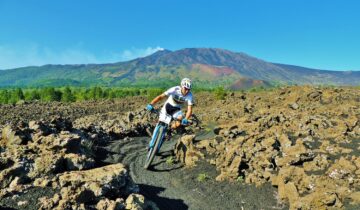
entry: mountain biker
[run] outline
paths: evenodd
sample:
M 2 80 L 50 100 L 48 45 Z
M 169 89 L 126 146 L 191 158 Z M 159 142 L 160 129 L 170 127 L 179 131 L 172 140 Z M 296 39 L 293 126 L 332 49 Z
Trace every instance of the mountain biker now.
M 168 97 L 166 101 L 161 110 L 160 115 L 167 114 L 171 115 L 174 119 L 178 119 L 171 126 L 172 129 L 175 129 L 181 125 L 186 125 L 190 122 L 188 121 L 192 114 L 192 107 L 194 104 L 193 96 L 191 92 L 192 85 L 192 81 L 188 78 L 182 78 L 180 86 L 175 86 L 169 89 L 160 95 L 156 97 L 148 104 L 146 108 L 148 111 L 152 111 L 154 109 L 154 105 L 159 101 L 167 97 Z M 185 117 L 181 110 L 182 106 L 187 102 L 187 111 Z

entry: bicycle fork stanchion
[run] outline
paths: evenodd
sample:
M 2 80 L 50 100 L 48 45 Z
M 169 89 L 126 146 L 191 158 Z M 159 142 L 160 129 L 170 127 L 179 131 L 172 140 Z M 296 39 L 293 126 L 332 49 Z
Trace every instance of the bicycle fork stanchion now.
M 160 150 L 160 147 L 162 143 L 164 135 L 164 130 L 167 127 L 160 124 L 157 124 L 156 129 L 155 127 L 153 138 L 150 143 L 149 149 L 145 163 L 144 168 L 147 170 L 154 158 L 156 153 Z
M 159 145 L 157 151 L 158 152 L 159 152 L 162 145 L 164 141 L 165 136 L 167 132 L 167 126 L 163 126 L 163 130 L 162 131 L 160 140 L 161 140 L 159 143 Z
M 149 144 L 149 148 L 153 148 L 154 145 L 157 137 L 158 131 L 160 126 L 158 122 L 155 128 L 153 133 L 152 138 Z
M 149 149 L 152 148 L 154 148 L 154 146 L 156 142 L 156 140 L 159 134 L 159 128 L 162 127 L 161 137 L 160 138 L 161 142 L 159 142 L 159 147 L 158 145 L 157 151 L 159 151 L 161 146 L 164 141 L 163 141 L 167 131 L 167 126 L 163 125 L 161 125 L 158 123 L 155 128 L 153 133 L 152 138 L 149 144 Z

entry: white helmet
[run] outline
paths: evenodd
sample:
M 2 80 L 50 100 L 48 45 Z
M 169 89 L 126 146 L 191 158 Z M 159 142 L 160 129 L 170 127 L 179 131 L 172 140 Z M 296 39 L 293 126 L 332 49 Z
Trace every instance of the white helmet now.
M 191 89 L 192 85 L 192 81 L 188 78 L 183 78 L 181 82 L 181 87 L 188 89 Z

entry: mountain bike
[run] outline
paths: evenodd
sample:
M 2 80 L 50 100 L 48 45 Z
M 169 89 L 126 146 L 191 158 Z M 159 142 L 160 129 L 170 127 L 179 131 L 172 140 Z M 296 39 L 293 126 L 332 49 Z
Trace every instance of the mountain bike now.
M 149 146 L 147 155 L 144 167 L 146 169 L 148 169 L 154 159 L 155 155 L 159 152 L 164 140 L 166 136 L 167 135 L 171 135 L 171 129 L 169 130 L 172 121 L 176 120 L 178 119 L 174 119 L 171 115 L 167 114 L 165 114 L 161 115 L 159 111 L 160 110 L 153 110 L 152 113 L 160 114 L 159 115 L 159 120 L 154 129 L 151 140 L 149 143 Z M 193 114 L 190 119 L 188 125 L 193 125 L 197 126 L 199 122 L 198 118 Z M 184 125 L 180 125 L 183 126 L 184 128 Z

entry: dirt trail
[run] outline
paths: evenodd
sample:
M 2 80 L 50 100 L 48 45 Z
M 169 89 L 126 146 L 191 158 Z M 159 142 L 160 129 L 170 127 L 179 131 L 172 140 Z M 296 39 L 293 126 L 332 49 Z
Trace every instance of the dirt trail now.
M 111 154 L 105 161 L 109 163 L 121 162 L 129 167 L 130 174 L 132 178 L 140 187 L 140 193 L 152 200 L 158 205 L 160 209 L 287 209 L 288 207 L 277 204 L 276 195 L 276 189 L 268 185 L 258 188 L 252 185 L 248 185 L 241 183 L 218 182 L 214 180 L 217 175 L 215 167 L 204 161 L 200 162 L 196 168 L 184 168 L 180 163 L 170 164 L 165 161 L 172 155 L 174 146 L 176 142 L 176 135 L 172 141 L 166 143 L 162 146 L 160 154 L 155 159 L 150 170 L 145 170 L 143 167 L 146 156 L 146 147 L 149 137 L 128 138 L 124 140 L 115 141 L 106 148 Z M 198 175 L 205 172 L 210 178 L 202 182 L 197 180 Z M 209 136 L 209 133 L 203 135 Z M 201 136 L 197 138 L 200 140 Z

